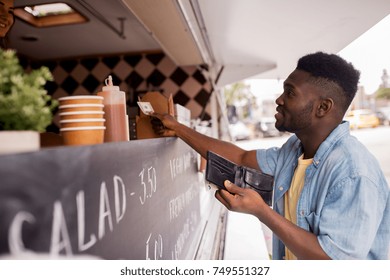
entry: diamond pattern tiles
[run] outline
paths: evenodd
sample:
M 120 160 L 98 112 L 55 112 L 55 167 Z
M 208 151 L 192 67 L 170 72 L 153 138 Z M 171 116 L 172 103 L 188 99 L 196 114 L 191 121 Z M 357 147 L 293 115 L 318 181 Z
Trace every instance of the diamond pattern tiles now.
M 49 67 L 52 72 L 54 77 L 54 82 L 47 83 L 46 88 L 53 97 L 57 98 L 68 95 L 72 95 L 95 94 L 100 91 L 108 75 L 112 75 L 114 84 L 120 86 L 121 90 L 127 92 L 128 106 L 136 106 L 135 102 L 139 96 L 148 91 L 156 90 L 161 92 L 168 97 L 171 93 L 174 98 L 174 102 L 186 107 L 191 110 L 192 118 L 210 119 L 210 113 L 207 105 L 210 96 L 211 86 L 199 70 L 195 66 L 177 67 L 170 58 L 161 53 L 154 53 L 152 54 L 146 54 L 124 55 L 75 59 L 69 59 L 58 61 L 46 61 L 42 63 L 30 62 L 30 67 L 45 65 Z

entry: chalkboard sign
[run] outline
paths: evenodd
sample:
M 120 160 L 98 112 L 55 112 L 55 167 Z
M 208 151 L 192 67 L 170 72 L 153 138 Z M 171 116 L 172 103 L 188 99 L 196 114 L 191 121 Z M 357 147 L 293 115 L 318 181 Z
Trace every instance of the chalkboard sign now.
M 84 254 L 97 256 L 106 259 L 193 259 L 199 246 L 206 222 L 201 215 L 200 193 L 207 187 L 197 171 L 197 154 L 181 140 L 176 138 L 162 138 L 88 146 L 52 148 L 30 153 L 0 156 L 0 254 L 8 254 L 17 255 L 26 251 L 46 253 L 55 256 Z

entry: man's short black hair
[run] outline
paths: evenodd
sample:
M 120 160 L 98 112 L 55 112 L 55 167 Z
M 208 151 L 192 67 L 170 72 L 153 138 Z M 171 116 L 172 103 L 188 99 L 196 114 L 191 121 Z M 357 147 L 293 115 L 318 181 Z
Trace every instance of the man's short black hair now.
M 317 52 L 315 53 L 306 55 L 299 59 L 297 65 L 296 69 L 310 73 L 315 78 L 321 78 L 336 83 L 343 90 L 345 97 L 344 95 L 345 104 L 341 104 L 345 110 L 349 107 L 357 91 L 360 76 L 360 72 L 354 68 L 354 66 L 339 56 L 334 54 L 328 54 L 321 52 Z

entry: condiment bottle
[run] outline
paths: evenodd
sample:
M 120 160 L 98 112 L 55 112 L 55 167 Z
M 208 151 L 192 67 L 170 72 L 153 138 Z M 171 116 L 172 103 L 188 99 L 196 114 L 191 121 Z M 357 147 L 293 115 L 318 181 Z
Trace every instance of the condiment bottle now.
M 102 96 L 104 98 L 103 100 L 105 116 L 105 122 L 106 128 L 104 138 L 104 142 L 112 142 L 127 141 L 129 140 L 129 136 L 127 124 L 126 103 L 126 99 L 125 92 L 119 90 L 119 86 L 114 86 L 113 84 L 111 74 L 105 81 L 105 86 L 102 87 L 102 91 L 97 93 L 98 96 Z

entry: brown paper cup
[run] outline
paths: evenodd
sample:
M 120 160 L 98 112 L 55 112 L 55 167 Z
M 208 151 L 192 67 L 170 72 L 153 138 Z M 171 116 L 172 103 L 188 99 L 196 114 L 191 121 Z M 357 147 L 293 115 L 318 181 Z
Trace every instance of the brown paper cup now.
M 61 128 L 78 127 L 98 126 L 104 126 L 105 119 L 101 118 L 102 119 L 95 119 L 91 118 L 93 119 L 79 119 L 61 120 L 60 122 L 60 126 Z
M 86 95 L 79 95 L 77 96 L 72 96 L 62 97 L 58 99 L 60 105 L 64 105 L 81 104 L 89 103 L 90 104 L 103 104 L 103 98 L 102 96 Z
M 102 144 L 104 141 L 104 135 L 105 127 L 101 126 L 91 126 L 89 127 L 81 127 L 61 128 L 60 131 L 65 145 L 87 145 Z
M 77 104 L 63 105 L 59 106 L 59 111 L 60 113 L 65 112 L 85 111 L 103 111 L 104 105 L 102 104 L 98 104 L 85 103 L 81 104 Z
M 73 112 L 63 112 L 59 113 L 60 119 L 61 120 L 80 119 L 89 119 L 93 118 L 100 119 L 104 117 L 104 111 L 75 111 Z

